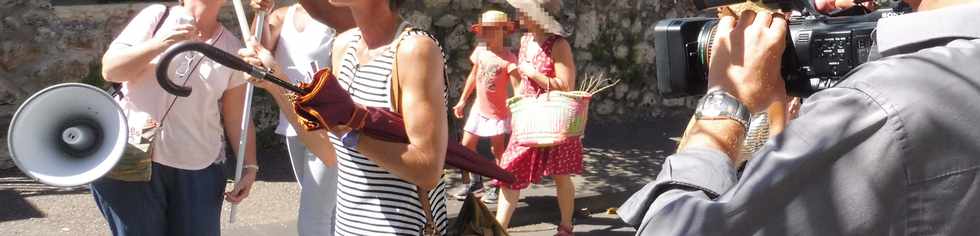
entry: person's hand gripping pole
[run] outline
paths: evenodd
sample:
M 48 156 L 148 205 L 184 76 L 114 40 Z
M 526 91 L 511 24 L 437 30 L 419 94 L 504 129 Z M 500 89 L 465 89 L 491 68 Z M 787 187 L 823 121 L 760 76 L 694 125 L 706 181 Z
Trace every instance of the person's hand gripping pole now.
M 244 101 L 241 125 L 241 133 L 239 141 L 239 146 L 237 154 L 237 159 L 235 171 L 235 185 L 232 193 L 236 193 L 242 190 L 239 183 L 241 179 L 247 145 L 249 122 L 251 118 L 251 108 L 254 86 L 252 83 L 247 83 L 246 92 Z M 264 22 L 266 11 L 259 11 L 256 15 L 256 33 L 251 35 L 242 0 L 232 0 L 241 32 L 243 41 L 247 42 L 249 37 L 253 37 L 257 39 L 260 37 L 264 27 Z M 236 223 L 237 208 L 238 203 L 232 203 L 229 216 L 229 223 Z

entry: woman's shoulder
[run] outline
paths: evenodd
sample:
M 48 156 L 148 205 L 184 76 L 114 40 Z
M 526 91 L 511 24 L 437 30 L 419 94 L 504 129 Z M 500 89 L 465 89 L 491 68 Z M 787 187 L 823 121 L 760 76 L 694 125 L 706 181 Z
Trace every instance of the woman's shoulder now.
M 169 10 L 170 6 L 159 4 L 152 4 L 142 9 L 131 21 L 131 23 L 135 23 L 149 28 L 151 28 L 164 19 L 159 19 Z
M 360 33 L 359 29 L 355 27 L 339 33 L 334 37 L 333 42 L 333 48 L 334 52 L 342 52 L 336 50 L 341 50 L 346 48 L 352 43 L 359 38 Z
M 413 27 L 406 31 L 402 43 L 431 43 L 436 46 L 441 47 L 441 45 L 437 37 L 433 34 L 425 30 L 418 28 Z
M 568 40 L 564 37 L 560 35 L 550 35 L 543 44 L 550 46 L 553 49 L 557 47 L 570 47 L 570 44 Z
M 431 54 L 435 54 L 442 55 L 442 48 L 438 40 L 434 35 L 422 30 L 412 29 L 405 33 L 403 37 L 396 47 L 398 52 L 399 57 L 404 56 L 419 56 Z
M 168 10 L 171 6 L 159 3 L 155 3 L 157 4 L 152 4 L 144 8 L 141 12 L 161 13 Z
M 334 41 L 339 44 L 345 44 L 345 45 L 355 40 L 359 39 L 360 35 L 360 29 L 356 27 L 354 27 L 340 33 L 336 35 Z
M 267 17 L 268 18 L 267 23 L 272 26 L 276 27 L 280 27 L 283 23 L 284 25 L 285 18 L 288 12 L 292 7 L 291 4 L 290 6 L 286 6 L 280 7 L 272 11 Z

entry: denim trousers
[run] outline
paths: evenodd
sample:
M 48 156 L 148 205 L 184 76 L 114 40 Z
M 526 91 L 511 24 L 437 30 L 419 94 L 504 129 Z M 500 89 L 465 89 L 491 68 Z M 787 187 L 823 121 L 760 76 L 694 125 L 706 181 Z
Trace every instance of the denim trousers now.
M 129 182 L 106 178 L 101 178 L 91 184 L 91 189 L 98 207 L 108 222 L 113 235 L 118 236 L 136 235 L 140 236 L 169 235 L 220 235 L 220 216 L 226 182 L 222 164 L 215 164 L 200 170 L 184 170 L 166 166 L 153 162 L 151 180 L 147 182 Z

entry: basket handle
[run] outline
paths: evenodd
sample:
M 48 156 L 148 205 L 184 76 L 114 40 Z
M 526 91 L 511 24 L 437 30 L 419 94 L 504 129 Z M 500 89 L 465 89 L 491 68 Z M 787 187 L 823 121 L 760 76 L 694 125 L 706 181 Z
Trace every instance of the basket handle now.
M 546 101 L 550 101 L 550 93 L 551 89 L 550 87 L 552 78 L 545 76 L 549 79 L 546 82 L 546 88 L 545 93 L 546 97 Z

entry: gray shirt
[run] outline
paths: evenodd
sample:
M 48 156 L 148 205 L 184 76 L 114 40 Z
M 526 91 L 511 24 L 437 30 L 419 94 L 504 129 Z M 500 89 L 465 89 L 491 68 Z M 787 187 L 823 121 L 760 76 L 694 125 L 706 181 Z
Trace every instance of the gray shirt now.
M 882 59 L 862 65 L 837 86 L 814 94 L 801 108 L 801 115 L 788 126 L 783 133 L 768 142 L 748 164 L 741 178 L 736 178 L 736 172 L 726 155 L 716 150 L 691 148 L 668 157 L 657 179 L 633 195 L 618 211 L 622 219 L 638 228 L 638 235 L 976 235 L 980 232 L 980 47 L 979 4 L 971 4 L 883 19 L 879 22 L 877 42 Z

